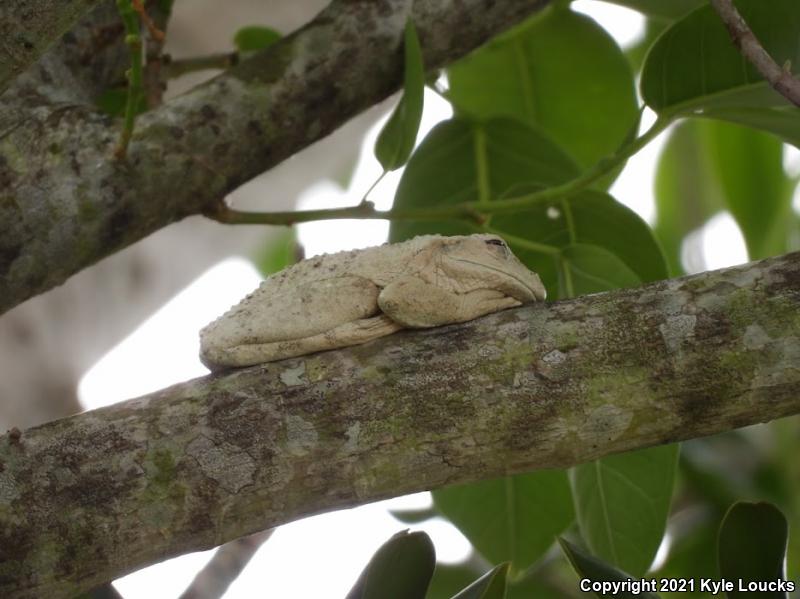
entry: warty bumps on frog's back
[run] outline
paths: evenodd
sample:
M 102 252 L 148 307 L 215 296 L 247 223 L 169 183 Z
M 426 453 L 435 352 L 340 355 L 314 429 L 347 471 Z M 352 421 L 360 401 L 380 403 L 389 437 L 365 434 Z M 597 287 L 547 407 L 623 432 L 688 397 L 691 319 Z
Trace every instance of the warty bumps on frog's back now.
M 319 351 L 363 343 L 405 328 L 421 328 L 466 321 L 496 311 L 543 299 L 546 293 L 538 276 L 519 261 L 499 236 L 477 234 L 468 236 L 421 236 L 404 242 L 319 256 L 302 261 L 268 278 L 251 294 L 201 331 L 201 360 L 212 370 L 251 365 Z

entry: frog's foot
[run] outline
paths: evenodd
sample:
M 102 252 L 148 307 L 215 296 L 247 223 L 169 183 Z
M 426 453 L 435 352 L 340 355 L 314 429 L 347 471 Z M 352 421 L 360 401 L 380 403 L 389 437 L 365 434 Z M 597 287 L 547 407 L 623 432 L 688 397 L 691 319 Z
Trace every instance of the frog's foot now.
M 203 356 L 205 365 L 213 371 L 264 363 L 326 350 L 361 344 L 390 334 L 402 329 L 401 325 L 382 314 L 377 316 L 357 320 L 340 325 L 326 332 L 298 339 L 256 344 L 246 344 L 227 349 L 213 351 Z

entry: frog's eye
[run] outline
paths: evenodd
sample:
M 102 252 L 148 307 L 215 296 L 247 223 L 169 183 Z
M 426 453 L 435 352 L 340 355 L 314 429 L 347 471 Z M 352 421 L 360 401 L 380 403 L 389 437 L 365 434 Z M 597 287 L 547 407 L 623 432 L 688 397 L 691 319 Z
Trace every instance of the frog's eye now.
M 505 242 L 499 239 L 488 239 L 484 242 L 488 245 L 492 245 L 501 247 L 505 248 L 506 246 Z

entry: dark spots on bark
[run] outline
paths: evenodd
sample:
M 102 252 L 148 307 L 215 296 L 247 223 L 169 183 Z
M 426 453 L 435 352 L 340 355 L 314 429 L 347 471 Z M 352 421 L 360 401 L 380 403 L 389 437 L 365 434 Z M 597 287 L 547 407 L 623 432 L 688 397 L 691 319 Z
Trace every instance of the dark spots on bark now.
M 5 279 L 10 272 L 13 262 L 21 255 L 22 247 L 19 243 L 12 240 L 0 240 L 0 280 Z
M 7 190 L 11 186 L 14 179 L 12 171 L 8 164 L 7 159 L 0 153 L 0 189 Z
M 70 164 L 73 171 L 76 175 L 81 176 L 81 164 L 77 157 L 77 152 L 73 150 L 70 153 Z
M 232 144 L 229 142 L 222 142 L 224 143 L 215 144 L 212 150 L 212 152 L 216 158 L 223 158 L 229 154 Z
M 249 453 L 263 444 L 262 436 L 266 430 L 274 433 L 278 425 L 267 411 L 261 409 L 258 401 L 250 400 L 240 395 L 235 395 L 224 392 L 214 394 L 208 416 L 207 423 L 209 427 L 224 434 L 226 441 Z
M 429 330 L 427 334 L 434 335 L 431 339 L 433 346 L 431 350 L 437 353 L 439 351 L 435 336 L 437 333 L 446 335 L 448 343 L 448 347 L 457 351 L 467 351 L 474 345 L 475 335 L 475 327 L 474 322 L 468 322 L 462 325 L 450 325 L 444 330 L 441 329 Z
M 107 225 L 102 233 L 102 239 L 100 243 L 100 247 L 113 248 L 121 247 L 133 234 L 133 226 L 136 220 L 136 210 L 131 206 L 127 204 L 123 204 L 112 213 Z
M 209 424 L 215 428 L 220 428 L 220 424 L 230 417 L 231 414 L 237 413 L 246 400 L 244 397 L 228 393 L 224 391 L 214 392 L 209 398 L 211 407 L 208 414 Z
M 719 313 L 712 314 L 700 313 L 697 317 L 693 332 L 694 339 L 706 346 L 718 346 L 722 347 L 731 345 L 743 331 L 734 326 L 726 315 Z
M 0 584 L 7 588 L 13 580 L 14 584 L 19 584 L 19 580 L 14 580 L 11 573 L 15 570 L 15 562 L 20 573 L 26 571 L 25 566 L 29 552 L 35 547 L 38 535 L 44 534 L 34 527 L 14 526 L 2 526 L 0 530 L 0 562 L 4 565 L 5 573 L 0 576 Z
M 780 264 L 774 267 L 774 273 L 765 284 L 765 294 L 769 297 L 780 294 L 792 296 L 796 298 L 800 297 L 800 252 L 794 252 L 784 257 Z
M 21 447 L 22 445 L 21 436 L 22 438 L 22 433 L 18 427 L 12 427 L 8 433 L 8 445 L 13 446 Z
M 43 83 L 48 84 L 46 85 L 52 84 L 53 80 L 48 71 L 44 67 L 40 66 L 38 70 L 39 77 Z
M 247 130 L 249 134 L 255 137 L 262 137 L 264 132 L 263 133 L 263 128 L 259 122 L 255 120 L 250 120 L 247 124 Z
M 170 126 L 168 130 L 174 139 L 181 139 L 183 138 L 185 134 L 184 130 L 180 127 L 176 126 Z
M 201 106 L 200 111 L 201 116 L 206 120 L 212 120 L 217 118 L 217 112 L 210 104 L 205 104 Z

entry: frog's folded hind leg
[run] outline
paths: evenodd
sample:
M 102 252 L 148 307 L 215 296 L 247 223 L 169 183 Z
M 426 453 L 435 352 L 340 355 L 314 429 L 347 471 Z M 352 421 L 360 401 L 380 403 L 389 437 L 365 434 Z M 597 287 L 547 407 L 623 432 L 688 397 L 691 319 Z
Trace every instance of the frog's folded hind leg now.
M 500 310 L 521 305 L 520 301 L 508 296 L 497 290 L 489 289 L 475 289 L 464 293 L 448 290 L 418 278 L 409 276 L 398 278 L 383 289 L 378 297 L 378 304 L 381 310 L 393 320 L 409 328 L 425 328 L 466 321 Z
M 239 367 L 284 359 L 326 350 L 361 344 L 390 334 L 404 328 L 383 314 L 342 324 L 326 332 L 303 338 L 274 342 L 241 345 L 216 352 L 211 363 L 205 364 L 212 370 L 221 370 L 231 366 Z
M 377 299 L 380 289 L 370 280 L 357 276 L 347 275 L 316 280 L 267 293 L 257 293 L 240 303 L 201 331 L 201 361 L 212 370 L 244 366 L 330 348 L 326 346 L 318 346 L 318 339 L 324 340 L 324 335 L 345 324 L 370 318 L 379 314 Z M 283 347 L 306 346 L 313 348 L 308 350 L 294 350 L 289 354 L 280 354 Z

